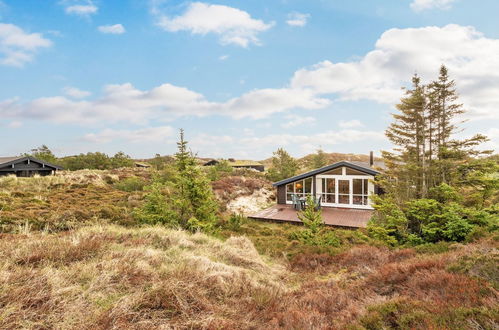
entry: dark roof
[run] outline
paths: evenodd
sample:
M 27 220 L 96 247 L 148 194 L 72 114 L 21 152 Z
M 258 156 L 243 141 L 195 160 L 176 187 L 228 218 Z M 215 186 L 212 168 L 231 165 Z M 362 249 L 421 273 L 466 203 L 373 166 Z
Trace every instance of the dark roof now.
M 345 166 L 354 169 L 358 170 L 371 175 L 375 175 L 380 174 L 380 172 L 370 167 L 368 163 L 361 163 L 364 165 L 360 165 L 361 162 L 340 161 L 340 162 L 335 163 L 318 169 L 301 174 L 273 183 L 273 186 L 278 186 L 293 182 L 302 179 L 315 175 L 332 170 L 339 167 Z
M 64 169 L 60 166 L 29 156 L 18 156 L 16 157 L 0 157 L 0 167 L 3 167 L 11 165 L 17 163 L 22 162 L 29 159 L 31 161 L 37 162 L 46 166 L 48 166 L 59 170 L 63 170 Z

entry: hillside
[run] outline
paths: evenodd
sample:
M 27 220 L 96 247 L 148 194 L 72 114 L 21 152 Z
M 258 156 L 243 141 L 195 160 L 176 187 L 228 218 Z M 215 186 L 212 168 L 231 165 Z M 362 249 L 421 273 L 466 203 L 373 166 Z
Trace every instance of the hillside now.
M 222 214 L 212 236 L 137 223 L 133 216 L 134 209 L 143 203 L 145 186 L 151 179 L 151 172 L 140 168 L 107 171 L 80 171 L 39 178 L 0 178 L 0 256 L 3 261 L 0 267 L 0 328 L 55 328 L 76 329 L 81 327 L 101 329 L 116 328 L 142 329 L 161 328 L 253 329 L 306 328 L 323 329 L 351 327 L 355 329 L 419 328 L 450 329 L 496 329 L 499 324 L 498 297 L 498 236 L 492 233 L 464 244 L 447 242 L 420 245 L 414 248 L 389 248 L 368 236 L 366 232 L 326 228 L 328 244 L 312 245 L 300 239 L 306 231 L 304 227 L 246 220 L 236 224 Z M 212 182 L 223 208 L 239 198 L 249 198 L 269 188 L 263 178 L 234 175 Z
M 348 161 L 352 161 L 369 162 L 369 154 L 357 154 L 347 153 L 349 154 L 341 153 L 324 153 L 327 157 L 328 163 L 331 164 L 337 162 L 346 160 Z M 302 168 L 306 168 L 307 164 L 310 163 L 311 159 L 314 154 L 309 154 L 305 156 L 297 159 L 298 163 Z M 270 167 L 272 163 L 272 157 L 265 159 L 260 162 L 265 165 L 266 168 Z M 381 160 L 381 158 L 376 157 L 375 159 L 376 161 Z

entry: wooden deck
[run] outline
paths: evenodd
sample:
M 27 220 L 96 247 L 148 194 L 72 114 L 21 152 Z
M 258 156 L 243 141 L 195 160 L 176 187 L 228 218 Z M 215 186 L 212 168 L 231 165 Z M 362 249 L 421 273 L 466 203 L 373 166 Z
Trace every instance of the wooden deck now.
M 353 228 L 365 228 L 374 211 L 370 210 L 366 210 L 342 208 L 322 207 L 322 215 L 326 225 Z M 247 217 L 254 219 L 282 222 L 301 223 L 297 215 L 297 211 L 290 205 L 278 204 Z

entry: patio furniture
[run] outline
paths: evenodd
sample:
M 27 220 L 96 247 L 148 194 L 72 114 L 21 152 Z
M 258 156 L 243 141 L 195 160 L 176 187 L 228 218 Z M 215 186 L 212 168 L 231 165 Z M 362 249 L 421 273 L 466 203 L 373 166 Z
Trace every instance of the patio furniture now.
M 322 196 L 321 196 L 318 198 L 314 197 L 314 206 L 316 211 L 320 210 L 321 208 L 321 202 Z
M 302 207 L 302 204 L 300 200 L 297 195 L 293 194 L 291 195 L 292 199 L 292 204 L 294 209 L 300 211 Z

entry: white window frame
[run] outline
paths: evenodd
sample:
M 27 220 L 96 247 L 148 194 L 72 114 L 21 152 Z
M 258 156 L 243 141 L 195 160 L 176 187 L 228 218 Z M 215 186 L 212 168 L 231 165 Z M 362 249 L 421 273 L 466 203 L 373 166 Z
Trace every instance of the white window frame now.
M 288 200 L 288 194 L 302 195 L 299 197 L 304 197 L 309 195 L 311 196 L 313 195 L 314 185 L 313 177 L 312 176 L 292 182 L 285 185 L 286 200 L 286 204 L 293 204 L 291 203 L 293 202 Z M 299 183 L 300 181 L 303 185 L 303 193 L 297 193 L 296 190 L 296 183 Z M 305 192 L 305 181 L 310 179 L 311 181 L 310 191 L 309 193 Z M 293 186 L 293 190 L 292 192 L 288 192 L 288 185 L 289 185 L 292 184 Z
M 316 176 L 316 187 L 318 187 L 316 192 L 317 198 L 324 195 L 323 194 L 322 179 L 335 179 L 335 194 L 336 196 L 335 203 L 328 203 L 324 200 L 320 201 L 322 205 L 328 207 L 358 208 L 359 209 L 372 209 L 370 197 L 374 192 L 374 184 L 373 182 L 374 176 L 368 174 L 364 175 L 346 175 L 346 167 L 342 167 L 342 175 L 322 175 L 320 174 Z M 353 204 L 353 179 L 367 179 L 368 181 L 367 195 L 368 197 L 367 205 L 361 205 Z M 349 181 L 349 204 L 342 204 L 338 203 L 339 199 L 339 189 L 338 180 L 345 180 Z

